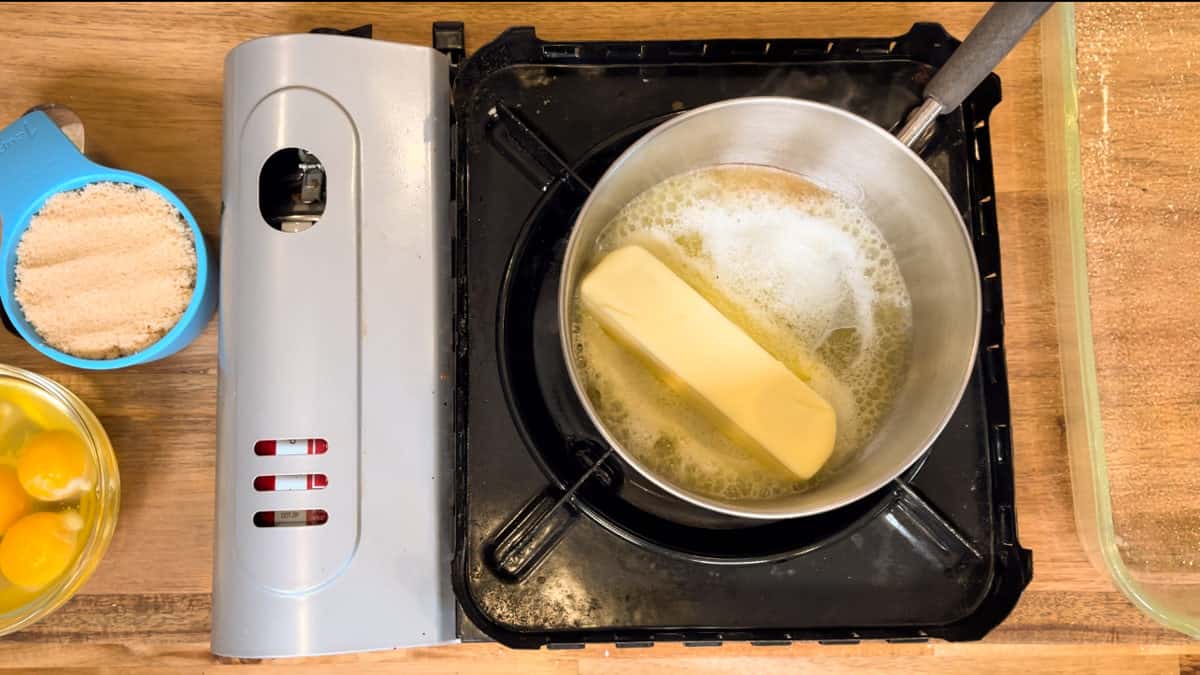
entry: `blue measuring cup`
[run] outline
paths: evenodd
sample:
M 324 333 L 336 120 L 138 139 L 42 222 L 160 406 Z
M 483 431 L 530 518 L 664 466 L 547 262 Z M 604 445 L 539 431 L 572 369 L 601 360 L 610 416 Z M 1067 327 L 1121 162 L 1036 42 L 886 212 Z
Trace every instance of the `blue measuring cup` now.
M 82 369 L 111 370 L 161 359 L 183 349 L 201 333 L 217 308 L 216 262 L 209 256 L 202 233 L 193 216 L 181 201 L 162 185 L 139 174 L 104 167 L 87 159 L 44 112 L 34 110 L 0 131 L 0 267 L 0 303 L 19 335 L 40 352 L 59 362 Z M 13 294 L 14 289 L 17 246 L 31 219 L 52 195 L 101 182 L 125 183 L 156 192 L 179 211 L 192 231 L 197 263 L 196 282 L 190 302 L 177 324 L 156 342 L 136 353 L 112 359 L 90 359 L 73 356 L 47 345 L 25 318 Z

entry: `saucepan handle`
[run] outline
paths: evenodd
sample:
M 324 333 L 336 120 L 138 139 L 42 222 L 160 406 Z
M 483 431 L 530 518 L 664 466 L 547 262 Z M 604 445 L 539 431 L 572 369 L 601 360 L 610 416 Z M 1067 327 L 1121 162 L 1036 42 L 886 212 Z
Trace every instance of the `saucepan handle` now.
M 996 2 L 926 86 L 924 103 L 912 112 L 897 137 L 910 147 L 916 144 L 939 116 L 955 110 L 1007 55 L 1037 21 L 1055 3 L 1049 2 Z

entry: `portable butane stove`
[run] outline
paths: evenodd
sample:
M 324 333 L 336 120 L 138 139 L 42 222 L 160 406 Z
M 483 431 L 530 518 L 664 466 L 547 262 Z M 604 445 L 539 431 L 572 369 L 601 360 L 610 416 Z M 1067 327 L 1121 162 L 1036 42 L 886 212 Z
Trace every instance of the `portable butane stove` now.
M 999 257 L 987 120 L 1001 93 L 994 76 L 942 123 L 922 154 L 955 198 L 973 234 L 983 287 L 984 315 L 978 365 L 957 412 L 925 458 L 893 484 L 854 504 L 824 515 L 776 522 L 748 521 L 710 513 L 668 496 L 609 455 L 570 387 L 557 336 L 557 282 L 569 230 L 592 185 L 619 154 L 650 128 L 682 111 L 727 98 L 756 95 L 792 96 L 831 103 L 893 129 L 919 101 L 923 85 L 958 44 L 939 25 L 917 24 L 906 35 L 875 39 L 546 43 L 530 28 L 511 29 L 464 61 L 462 24 L 435 24 L 433 49 L 371 40 L 369 29 L 261 39 L 235 48 L 226 63 L 217 531 L 212 650 L 221 655 L 255 657 L 327 653 L 491 638 L 516 648 L 567 648 L 595 641 L 630 648 L 671 640 L 690 644 L 948 640 L 976 640 L 1007 616 L 1032 574 L 1031 554 L 1017 542 Z

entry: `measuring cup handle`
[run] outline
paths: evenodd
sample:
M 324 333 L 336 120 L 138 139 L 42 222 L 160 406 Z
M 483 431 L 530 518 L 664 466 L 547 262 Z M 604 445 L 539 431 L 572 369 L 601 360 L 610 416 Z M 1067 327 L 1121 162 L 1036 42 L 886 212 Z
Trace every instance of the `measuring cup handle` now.
M 40 198 L 67 179 L 93 171 L 97 166 L 85 158 L 73 144 L 44 112 L 34 111 L 20 118 L 0 132 L 0 226 L 7 232 L 30 215 L 28 211 L 37 205 Z

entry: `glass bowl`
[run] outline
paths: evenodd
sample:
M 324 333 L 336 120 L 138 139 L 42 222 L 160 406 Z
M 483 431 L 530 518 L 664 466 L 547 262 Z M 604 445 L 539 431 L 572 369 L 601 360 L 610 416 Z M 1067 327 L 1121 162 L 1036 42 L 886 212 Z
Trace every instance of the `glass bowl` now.
M 75 425 L 75 429 L 89 450 L 96 469 L 94 489 L 96 515 L 87 519 L 82 546 L 72 565 L 54 582 L 40 591 L 26 604 L 0 615 L 0 635 L 6 635 L 25 628 L 50 614 L 69 600 L 92 575 L 107 550 L 115 529 L 119 511 L 120 487 L 116 458 L 108 436 L 91 410 L 75 395 L 57 383 L 45 377 L 20 369 L 0 364 L 0 380 L 13 381 L 62 411 Z

